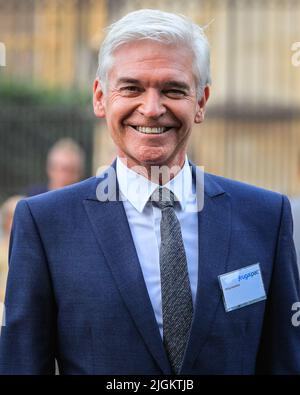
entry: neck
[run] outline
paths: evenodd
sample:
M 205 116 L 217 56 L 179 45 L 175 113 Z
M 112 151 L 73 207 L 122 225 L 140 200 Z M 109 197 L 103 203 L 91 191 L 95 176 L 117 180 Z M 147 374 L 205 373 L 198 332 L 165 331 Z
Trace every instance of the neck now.
M 119 157 L 123 164 L 138 174 L 159 185 L 164 185 L 174 178 L 181 170 L 183 168 L 185 161 L 185 156 L 181 161 L 176 164 L 142 164 L 130 163 L 130 160 L 128 158 L 119 156 Z

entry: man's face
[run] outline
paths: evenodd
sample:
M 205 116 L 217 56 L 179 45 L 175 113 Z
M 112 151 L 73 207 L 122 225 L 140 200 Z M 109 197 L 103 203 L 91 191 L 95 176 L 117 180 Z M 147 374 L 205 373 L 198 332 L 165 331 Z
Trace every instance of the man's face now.
M 50 189 L 57 189 L 74 183 L 79 181 L 81 176 L 81 162 L 79 157 L 75 153 L 65 150 L 61 149 L 53 152 L 48 162 L 47 171 L 49 179 L 49 185 Z
M 203 122 L 205 104 L 209 94 L 208 86 L 205 90 L 204 97 L 197 101 L 196 94 L 196 84 L 192 69 L 193 55 L 191 51 L 181 46 L 168 45 L 146 40 L 142 40 L 123 45 L 114 52 L 114 63 L 108 74 L 108 85 L 105 95 L 97 79 L 94 84 L 94 110 L 97 117 L 106 118 L 109 131 L 117 147 L 118 155 L 126 159 L 128 167 L 139 165 L 148 168 L 152 165 L 183 166 L 188 139 L 190 135 L 193 124 Z

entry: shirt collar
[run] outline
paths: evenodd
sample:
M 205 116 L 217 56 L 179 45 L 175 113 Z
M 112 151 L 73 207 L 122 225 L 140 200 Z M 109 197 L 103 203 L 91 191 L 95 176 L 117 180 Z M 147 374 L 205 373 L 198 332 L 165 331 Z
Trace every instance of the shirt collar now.
M 158 186 L 157 184 L 152 182 L 143 176 L 128 168 L 118 156 L 116 165 L 117 177 L 120 190 L 126 201 L 127 200 L 133 205 L 135 209 L 141 213 L 149 200 L 151 195 Z M 186 155 L 184 165 L 174 178 L 163 186 L 167 188 L 173 192 L 179 202 L 182 209 L 184 210 L 186 206 L 189 197 L 192 192 L 192 175 L 187 156 Z

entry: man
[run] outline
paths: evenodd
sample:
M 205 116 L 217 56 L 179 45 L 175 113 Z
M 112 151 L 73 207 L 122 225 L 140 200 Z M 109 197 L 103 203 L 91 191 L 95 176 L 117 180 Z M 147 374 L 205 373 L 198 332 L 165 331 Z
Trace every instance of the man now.
M 80 181 L 84 175 L 85 157 L 84 153 L 80 146 L 73 140 L 69 138 L 64 138 L 57 141 L 51 148 L 47 156 L 47 173 L 48 181 L 46 185 L 36 185 L 29 187 L 25 194 L 30 197 L 35 195 L 67 186 Z
M 6 298 L 6 324 L 1 333 L 0 373 L 50 374 L 54 373 L 54 358 L 57 358 L 61 374 L 251 374 L 259 373 L 288 374 L 300 373 L 300 330 L 291 323 L 293 304 L 299 300 L 299 294 L 290 209 L 287 198 L 278 194 L 201 172 L 186 159 L 186 148 L 193 124 L 202 122 L 209 93 L 209 50 L 203 31 L 189 20 L 176 15 L 153 10 L 141 10 L 127 15 L 111 27 L 100 51 L 98 76 L 94 84 L 94 110 L 97 117 L 104 118 L 118 151 L 117 161 L 97 178 L 92 178 L 76 185 L 23 201 L 18 205 L 13 228 L 10 253 L 10 267 Z

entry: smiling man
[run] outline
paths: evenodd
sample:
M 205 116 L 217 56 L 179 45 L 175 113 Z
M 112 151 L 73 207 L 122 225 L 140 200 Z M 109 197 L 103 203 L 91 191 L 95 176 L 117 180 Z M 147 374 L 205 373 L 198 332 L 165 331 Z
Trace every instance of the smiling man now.
M 205 104 L 209 96 L 209 87 L 205 84 L 204 91 L 201 96 L 197 95 L 197 80 L 193 70 L 194 58 L 192 49 L 181 44 L 168 43 L 144 39 L 123 44 L 114 51 L 114 63 L 108 73 L 108 81 L 107 94 L 103 93 L 104 88 L 99 80 L 95 80 L 94 106 L 96 115 L 107 119 L 108 128 L 117 147 L 119 158 L 126 158 L 128 167 L 139 165 L 145 167 L 150 176 L 152 165 L 165 165 L 169 167 L 176 165 L 183 166 L 185 159 L 188 140 L 194 123 L 199 123 L 203 121 Z
M 209 91 L 209 47 L 202 29 L 184 17 L 155 10 L 141 10 L 129 14 L 111 26 L 100 50 L 98 71 L 94 86 L 94 112 L 97 117 L 106 119 L 108 129 L 117 148 L 117 159 L 103 173 L 75 185 L 21 201 L 16 210 L 10 246 L 10 265 L 5 303 L 6 311 L 6 326 L 2 328 L 0 343 L 0 372 L 4 374 L 53 374 L 56 358 L 61 374 L 270 374 L 300 374 L 300 330 L 292 325 L 292 305 L 299 300 L 299 285 L 292 234 L 292 226 L 289 202 L 285 196 L 200 171 L 187 157 L 187 144 L 194 124 L 203 122 Z

